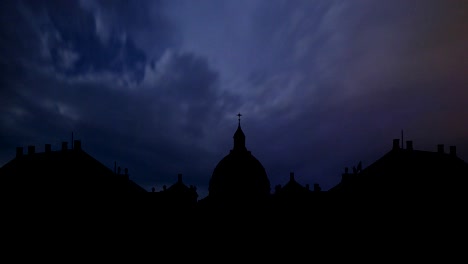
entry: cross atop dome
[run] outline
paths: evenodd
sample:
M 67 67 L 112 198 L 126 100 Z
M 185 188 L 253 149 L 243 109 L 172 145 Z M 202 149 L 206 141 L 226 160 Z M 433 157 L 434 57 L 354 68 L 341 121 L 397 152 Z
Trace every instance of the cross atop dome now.
M 245 151 L 247 150 L 245 146 L 245 136 L 241 128 L 240 123 L 240 117 L 242 116 L 239 111 L 238 115 L 237 113 L 238 119 L 238 127 L 233 137 L 234 139 L 234 146 L 233 150 L 238 151 Z

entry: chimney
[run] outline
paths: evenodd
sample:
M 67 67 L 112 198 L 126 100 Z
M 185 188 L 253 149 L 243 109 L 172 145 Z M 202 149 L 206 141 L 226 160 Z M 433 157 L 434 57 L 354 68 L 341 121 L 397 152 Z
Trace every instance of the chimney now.
M 344 182 L 348 181 L 348 180 L 350 176 L 349 172 L 348 167 L 345 167 L 345 171 L 342 175 L 342 177 L 341 181 Z
M 437 152 L 440 153 L 444 153 L 444 144 L 438 144 L 437 147 Z
M 320 192 L 321 190 L 321 188 L 318 183 L 315 183 L 314 186 L 314 192 Z
M 406 148 L 407 150 L 411 150 L 412 152 L 413 148 L 413 142 L 411 141 L 406 141 Z
M 400 148 L 399 141 L 399 139 L 393 139 L 393 150 L 396 150 Z
M 449 148 L 449 152 L 451 156 L 456 156 L 456 146 L 450 146 Z
M 45 151 L 46 153 L 50 153 L 51 151 L 51 144 L 45 144 Z
M 308 184 L 306 184 L 305 187 L 307 190 L 310 190 L 310 185 Z M 314 185 L 314 187 L 315 187 L 315 186 Z
M 181 183 L 182 183 L 182 174 L 179 173 L 178 176 L 178 182 Z
M 129 179 L 128 168 L 125 168 L 124 171 L 124 175 L 126 179 Z
M 290 181 L 295 181 L 294 176 L 294 172 L 290 172 Z
M 79 140 L 74 140 L 73 147 L 74 150 L 81 151 L 81 141 Z
M 16 157 L 18 158 L 22 156 L 23 156 L 23 147 L 17 147 L 16 150 Z
M 28 155 L 36 154 L 35 153 L 35 146 L 31 145 L 29 146 L 28 147 Z
M 64 142 L 66 141 L 62 142 L 62 151 L 67 151 L 68 147 L 68 142 Z

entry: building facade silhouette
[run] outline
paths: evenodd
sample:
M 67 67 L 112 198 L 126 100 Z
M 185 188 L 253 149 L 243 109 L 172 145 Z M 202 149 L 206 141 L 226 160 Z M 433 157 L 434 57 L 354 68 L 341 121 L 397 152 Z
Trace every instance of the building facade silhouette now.
M 1 190 L 4 193 L 8 193 L 50 195 L 62 193 L 85 194 L 120 194 L 143 193 L 147 191 L 131 180 L 130 181 L 127 167 L 122 171 L 120 167 L 113 171 L 84 151 L 80 140 L 74 140 L 72 149 L 68 147 L 68 142 L 62 142 L 61 149 L 53 151 L 50 144 L 45 144 L 44 152 L 36 152 L 35 146 L 31 145 L 27 147 L 27 153 L 24 153 L 23 147 L 17 147 L 15 157 L 0 168 Z
M 413 149 L 413 141 L 406 141 L 406 148 L 401 147 L 399 139 L 393 139 L 393 144 L 392 149 L 367 167 L 363 169 L 354 167 L 352 173 L 346 168 L 339 183 L 328 191 L 334 193 L 341 193 L 368 194 L 392 196 L 401 195 L 420 195 L 418 194 L 434 195 L 446 193 L 462 193 L 467 191 L 465 187 L 468 182 L 468 164 L 457 156 L 456 150 L 456 146 L 449 146 L 449 152 L 445 151 L 443 144 L 438 144 L 436 151 L 426 151 Z
M 376 197 L 385 197 L 393 199 L 403 196 L 409 197 L 438 196 L 454 193 L 462 194 L 466 192 L 466 185 L 468 181 L 468 164 L 457 155 L 456 146 L 450 146 L 448 153 L 442 144 L 437 145 L 436 151 L 414 150 L 413 141 L 406 141 L 406 148 L 401 147 L 399 139 L 394 139 L 391 150 L 365 168 L 360 163 L 350 171 L 346 168 L 339 183 L 328 190 L 322 190 L 319 184 L 314 184 L 312 190 L 308 184 L 304 185 L 296 181 L 294 172 L 290 173 L 288 182 L 282 186 L 278 184 L 272 191 L 267 173 L 263 165 L 246 147 L 246 137 L 241 127 L 239 114 L 238 126 L 233 136 L 233 148 L 216 164 L 209 181 L 208 195 L 200 200 L 195 186 L 187 186 L 183 181 L 182 174 L 178 174 L 177 181 L 172 185 L 157 192 L 153 189 L 149 192 L 130 179 L 127 167 L 123 171 L 118 167 L 113 171 L 84 151 L 80 140 L 74 140 L 70 149 L 67 142 L 62 142 L 62 149 L 53 151 L 50 144 L 45 145 L 45 151 L 41 153 L 36 152 L 35 146 L 28 146 L 26 154 L 21 147 L 17 147 L 15 157 L 0 168 L 0 189 L 3 193 L 46 194 L 130 194 L 148 193 L 143 197 L 149 197 L 145 203 L 153 210 L 169 211 L 206 212 L 210 210 L 223 210 L 264 209 L 279 213 L 293 210 L 310 212 L 317 208 L 322 208 L 337 201 L 345 201 L 351 195 L 364 195 L 370 200 Z

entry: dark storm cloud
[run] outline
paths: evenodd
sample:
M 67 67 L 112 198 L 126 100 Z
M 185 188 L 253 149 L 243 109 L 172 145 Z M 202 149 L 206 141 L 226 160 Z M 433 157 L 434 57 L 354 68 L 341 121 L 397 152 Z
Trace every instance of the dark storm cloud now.
M 2 164 L 10 159 L 17 145 L 54 143 L 58 149 L 61 141 L 69 140 L 72 130 L 77 139 L 83 139 L 83 148 L 111 168 L 116 160 L 120 166 L 129 168 L 131 177 L 147 189 L 174 182 L 177 173 L 183 173 L 187 183 L 198 186 L 202 196 L 206 195 L 206 186 L 216 163 L 229 152 L 236 123 L 235 114 L 240 111 L 248 148 L 265 166 L 273 187 L 286 182 L 292 170 L 301 183 L 319 183 L 325 190 L 338 183 L 344 166 L 352 167 L 362 160 L 364 168 L 389 150 L 392 139 L 400 136 L 400 130 L 405 129 L 405 139 L 413 140 L 416 149 L 432 150 L 438 143 L 457 146 L 460 157 L 468 158 L 468 126 L 463 121 L 468 114 L 465 104 L 468 99 L 466 70 L 468 66 L 467 1 L 288 1 L 272 0 L 220 1 L 214 0 L 194 1 L 184 0 L 162 1 L 1 1 L 0 86 Z
M 166 64 L 161 72 L 152 72 L 160 78 L 153 83 L 140 87 L 140 90 L 128 90 L 122 91 L 113 88 L 111 83 L 104 87 L 99 87 L 79 85 L 80 95 L 89 99 L 78 100 L 82 104 L 75 107 L 79 109 L 87 109 L 80 113 L 85 117 L 77 125 L 77 131 L 90 131 L 87 137 L 94 141 L 92 133 L 103 127 L 111 128 L 104 133 L 113 138 L 102 139 L 117 144 L 108 149 L 109 153 L 127 152 L 120 158 L 124 161 L 132 161 L 133 174 L 141 183 L 149 176 L 158 181 L 173 180 L 163 178 L 171 175 L 175 177 L 178 172 L 184 172 L 184 166 L 191 168 L 190 173 L 185 173 L 189 178 L 191 173 L 200 173 L 191 164 L 196 156 L 206 152 L 202 146 L 207 132 L 203 122 L 197 122 L 209 113 L 216 112 L 219 106 L 211 103 L 217 100 L 216 85 L 217 77 L 203 60 L 188 54 L 174 54 L 164 59 Z M 141 175 L 145 173 L 153 173 L 153 175 Z M 146 78 L 152 74 L 148 71 Z
M 164 12 L 165 6 L 165 2 L 160 0 L 144 0 L 136 2 L 123 0 L 113 1 L 80 0 L 80 4 L 84 9 L 89 11 L 94 15 L 96 28 L 96 32 L 101 41 L 106 42 L 110 40 L 113 36 L 117 36 L 121 38 L 130 38 L 136 43 L 137 47 L 145 51 L 148 56 L 153 57 L 159 57 L 164 50 L 168 47 L 173 47 L 178 45 L 180 37 L 171 22 Z
M 183 173 L 187 183 L 202 186 L 207 184 L 214 161 L 211 147 L 206 145 L 212 132 L 209 125 L 221 118 L 224 107 L 231 107 L 235 98 L 224 92 L 218 92 L 218 74 L 210 68 L 205 59 L 190 53 L 178 51 L 172 39 L 169 24 L 162 15 L 155 18 L 158 5 L 155 1 L 145 6 L 124 2 L 107 6 L 90 2 L 56 2 L 3 2 L 1 33 L 4 37 L 1 46 L 2 57 L 1 96 L 2 148 L 6 149 L 2 156 L 3 163 L 10 159 L 15 146 L 34 144 L 39 147 L 46 143 L 53 143 L 54 148 L 60 148 L 60 141 L 69 141 L 73 131 L 76 139 L 82 139 L 84 149 L 111 168 L 116 160 L 119 166 L 128 167 L 132 178 L 148 190 L 153 186 L 160 189 L 163 184 L 172 184 L 179 173 Z M 146 33 L 154 33 L 147 39 L 158 38 L 150 48 L 142 37 Z M 200 160 L 200 156 L 205 156 L 206 160 Z
M 263 158 L 274 182 L 286 182 L 288 171 L 295 171 L 304 181 L 320 183 L 327 189 L 337 183 L 344 166 L 355 166 L 361 159 L 368 165 L 389 149 L 392 138 L 399 137 L 401 128 L 422 149 L 432 150 L 437 143 L 455 144 L 466 150 L 468 127 L 458 121 L 468 114 L 462 103 L 468 99 L 466 69 L 468 37 L 463 33 L 468 27 L 466 16 L 467 4 L 462 1 L 447 2 L 435 1 L 394 1 L 386 2 L 364 1 L 295 1 L 293 5 L 287 1 L 267 1 L 259 5 L 253 15 L 251 40 L 257 63 L 250 67 L 245 73 L 247 96 L 243 107 L 256 119 L 251 130 L 256 140 L 251 143 L 253 148 L 263 150 Z M 258 136 L 255 131 L 269 131 L 266 135 Z

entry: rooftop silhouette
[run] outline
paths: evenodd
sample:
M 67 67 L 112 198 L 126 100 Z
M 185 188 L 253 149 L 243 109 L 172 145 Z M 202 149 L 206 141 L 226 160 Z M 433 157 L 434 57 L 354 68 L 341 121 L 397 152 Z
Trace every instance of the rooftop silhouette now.
M 51 144 L 45 144 L 45 151 L 41 153 L 35 152 L 35 146 L 31 145 L 27 147 L 27 151 L 25 154 L 23 147 L 16 147 L 16 156 L 10 161 L 0 168 L 0 176 L 2 180 L 1 189 L 4 193 L 12 192 L 23 193 L 45 194 L 64 193 L 92 193 L 96 194 L 115 193 L 143 193 L 147 191 L 129 179 L 129 172 L 127 167 L 122 171 L 120 167 L 113 171 L 87 153 L 83 148 L 80 140 L 74 140 L 70 149 L 67 142 L 62 142 L 62 147 L 58 150 L 52 150 Z
M 80 140 L 72 140 L 72 147 L 68 148 L 68 142 L 63 142 L 60 150 L 52 150 L 50 144 L 45 144 L 45 151 L 41 153 L 35 152 L 35 146 L 28 146 L 25 154 L 23 147 L 17 147 L 15 157 L 0 168 L 1 189 L 3 193 L 44 194 L 117 194 L 134 195 L 143 194 L 150 207 L 157 211 L 197 212 L 250 210 L 260 212 L 291 212 L 312 211 L 329 205 L 339 199 L 343 202 L 351 196 L 364 195 L 368 197 L 386 197 L 392 200 L 401 196 L 441 195 L 448 193 L 464 193 L 468 177 L 468 164 L 457 156 L 456 147 L 450 145 L 448 153 L 440 143 L 435 151 L 416 150 L 411 140 L 406 141 L 406 149 L 400 143 L 400 139 L 393 139 L 392 148 L 368 167 L 363 167 L 361 162 L 350 171 L 346 166 L 340 182 L 328 190 L 323 190 L 318 183 L 314 184 L 312 190 L 308 184 L 303 185 L 296 180 L 294 172 L 290 172 L 289 179 L 283 186 L 277 184 L 272 191 L 266 170 L 261 163 L 246 146 L 246 137 L 241 127 L 241 116 L 239 112 L 237 128 L 233 136 L 233 147 L 226 156 L 221 159 L 215 167 L 209 182 L 209 192 L 207 197 L 199 199 L 196 186 L 184 184 L 181 172 L 177 174 L 177 182 L 158 191 L 154 189 L 147 191 L 132 180 L 127 168 L 116 167 L 112 171 L 85 151 Z

